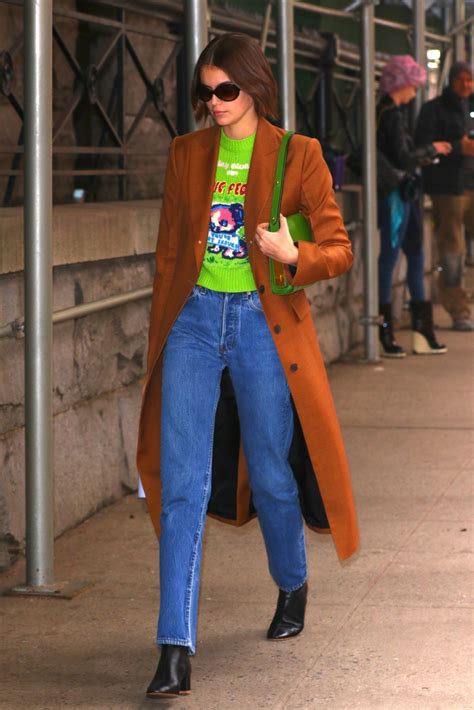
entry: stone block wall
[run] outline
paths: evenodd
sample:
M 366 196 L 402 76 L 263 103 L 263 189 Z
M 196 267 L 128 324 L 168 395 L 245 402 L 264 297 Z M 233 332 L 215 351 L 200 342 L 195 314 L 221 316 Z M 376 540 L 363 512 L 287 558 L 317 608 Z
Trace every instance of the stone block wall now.
M 55 530 L 56 535 L 92 515 L 98 508 L 137 488 L 135 460 L 137 423 L 145 358 L 150 299 L 146 298 L 106 311 L 54 325 L 54 392 L 53 396 L 54 418 Z M 0 386 L 0 566 L 7 561 L 6 547 L 12 552 L 23 547 L 25 530 L 24 491 L 24 339 L 4 338 L 0 340 L 1 379 Z M 54 267 L 54 306 L 55 310 L 150 285 L 154 268 L 152 254 L 86 264 Z M 0 323 L 23 316 L 23 277 L 21 272 L 0 276 Z

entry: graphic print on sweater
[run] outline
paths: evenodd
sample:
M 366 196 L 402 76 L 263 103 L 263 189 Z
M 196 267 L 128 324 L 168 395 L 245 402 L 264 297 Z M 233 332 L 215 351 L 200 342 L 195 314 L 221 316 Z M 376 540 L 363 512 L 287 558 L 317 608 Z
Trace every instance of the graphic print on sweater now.
M 245 258 L 247 255 L 245 240 L 240 237 L 239 232 L 244 223 L 243 218 L 244 214 L 243 205 L 239 203 L 224 204 L 214 203 L 211 208 L 207 251 L 216 254 L 221 253 L 224 259 Z

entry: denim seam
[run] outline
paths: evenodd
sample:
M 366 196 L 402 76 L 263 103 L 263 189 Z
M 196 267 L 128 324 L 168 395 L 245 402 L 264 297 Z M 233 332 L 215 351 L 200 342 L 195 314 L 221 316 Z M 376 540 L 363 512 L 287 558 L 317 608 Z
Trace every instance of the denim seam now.
M 180 639 L 176 639 L 171 637 L 164 637 L 161 639 L 157 639 L 157 646 L 160 647 L 164 645 L 171 645 L 180 646 L 186 648 L 188 655 L 194 655 L 194 651 L 190 647 L 189 641 Z
M 255 292 L 251 292 L 251 296 L 246 300 L 247 306 L 250 311 L 257 313 L 263 313 L 263 307 L 260 299 L 256 291 Z
M 227 316 L 228 306 L 228 294 L 226 293 L 222 302 L 222 307 L 220 328 L 219 341 L 219 351 L 221 354 L 225 352 L 225 330 L 226 332 L 225 325 Z
M 193 654 L 196 651 L 192 641 L 191 619 L 192 597 L 192 592 L 194 585 L 194 581 L 197 558 L 197 553 L 200 539 L 202 532 L 206 511 L 209 485 L 211 478 L 211 473 L 215 417 L 218 401 L 218 395 L 220 384 L 219 381 L 215 393 L 215 399 L 213 423 L 211 428 L 210 435 L 209 450 L 205 483 L 203 489 L 203 495 L 200 514 L 200 521 L 194 537 L 193 547 L 187 587 L 186 591 L 185 612 L 185 624 L 188 631 L 188 635 L 190 642 L 190 647 Z
M 306 582 L 307 570 L 307 558 L 305 538 L 304 531 L 304 526 L 303 528 L 302 535 L 300 541 L 300 550 L 301 564 L 305 571 L 305 580 Z M 293 425 L 291 433 L 291 437 L 288 438 L 287 451 L 287 457 L 289 456 L 289 452 L 291 447 L 291 442 L 293 437 L 295 424 L 294 422 L 295 414 L 292 407 L 291 399 L 291 395 L 287 383 L 288 393 L 288 403 L 290 415 Z M 291 467 L 288 460 L 288 464 L 291 470 Z M 299 499 L 299 495 L 297 491 L 297 495 Z M 291 471 L 292 476 L 294 471 Z M 294 591 L 292 590 L 286 590 L 289 591 Z
M 291 402 L 291 395 L 287 381 L 286 383 L 288 400 L 286 412 L 287 412 L 287 417 L 284 430 L 287 434 L 287 439 L 285 443 L 286 454 L 287 460 L 288 458 L 294 431 L 294 414 Z M 286 592 L 291 592 L 300 587 L 307 580 L 307 561 L 306 548 L 304 534 L 304 529 L 303 534 L 300 540 L 299 548 L 301 566 L 305 568 L 305 579 L 298 585 L 289 589 L 282 589 Z M 287 425 L 290 419 L 293 424 L 291 428 Z M 288 465 L 291 468 L 288 460 Z M 293 475 L 292 470 L 290 475 Z

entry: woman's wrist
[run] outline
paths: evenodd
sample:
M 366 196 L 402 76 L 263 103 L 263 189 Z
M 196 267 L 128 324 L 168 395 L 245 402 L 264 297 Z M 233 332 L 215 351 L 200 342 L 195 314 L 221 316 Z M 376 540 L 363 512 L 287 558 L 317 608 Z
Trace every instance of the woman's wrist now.
M 292 252 L 290 255 L 290 261 L 288 261 L 289 266 L 295 266 L 298 262 L 298 249 L 294 243 L 293 246 Z
M 289 258 L 286 263 L 291 266 L 295 266 L 297 265 L 298 257 L 298 251 L 297 242 L 293 243 L 291 252 L 289 256 Z

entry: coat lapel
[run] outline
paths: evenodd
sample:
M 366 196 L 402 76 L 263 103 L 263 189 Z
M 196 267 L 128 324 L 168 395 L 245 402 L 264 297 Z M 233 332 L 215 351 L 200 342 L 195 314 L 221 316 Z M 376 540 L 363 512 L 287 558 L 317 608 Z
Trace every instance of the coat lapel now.
M 203 131 L 196 142 L 196 147 L 188 158 L 190 162 L 188 192 L 190 203 L 190 226 L 193 234 L 195 258 L 198 271 L 201 267 L 207 242 L 210 213 L 216 170 L 219 147 L 220 129 L 215 126 L 207 131 Z
M 274 178 L 276 168 L 277 154 L 279 148 L 282 132 L 267 121 L 261 117 L 258 125 L 255 143 L 252 156 L 247 183 L 244 214 L 246 240 L 250 257 L 253 253 L 252 244 L 257 225 L 261 222 L 269 221 L 270 213 L 268 203 L 272 195 Z

